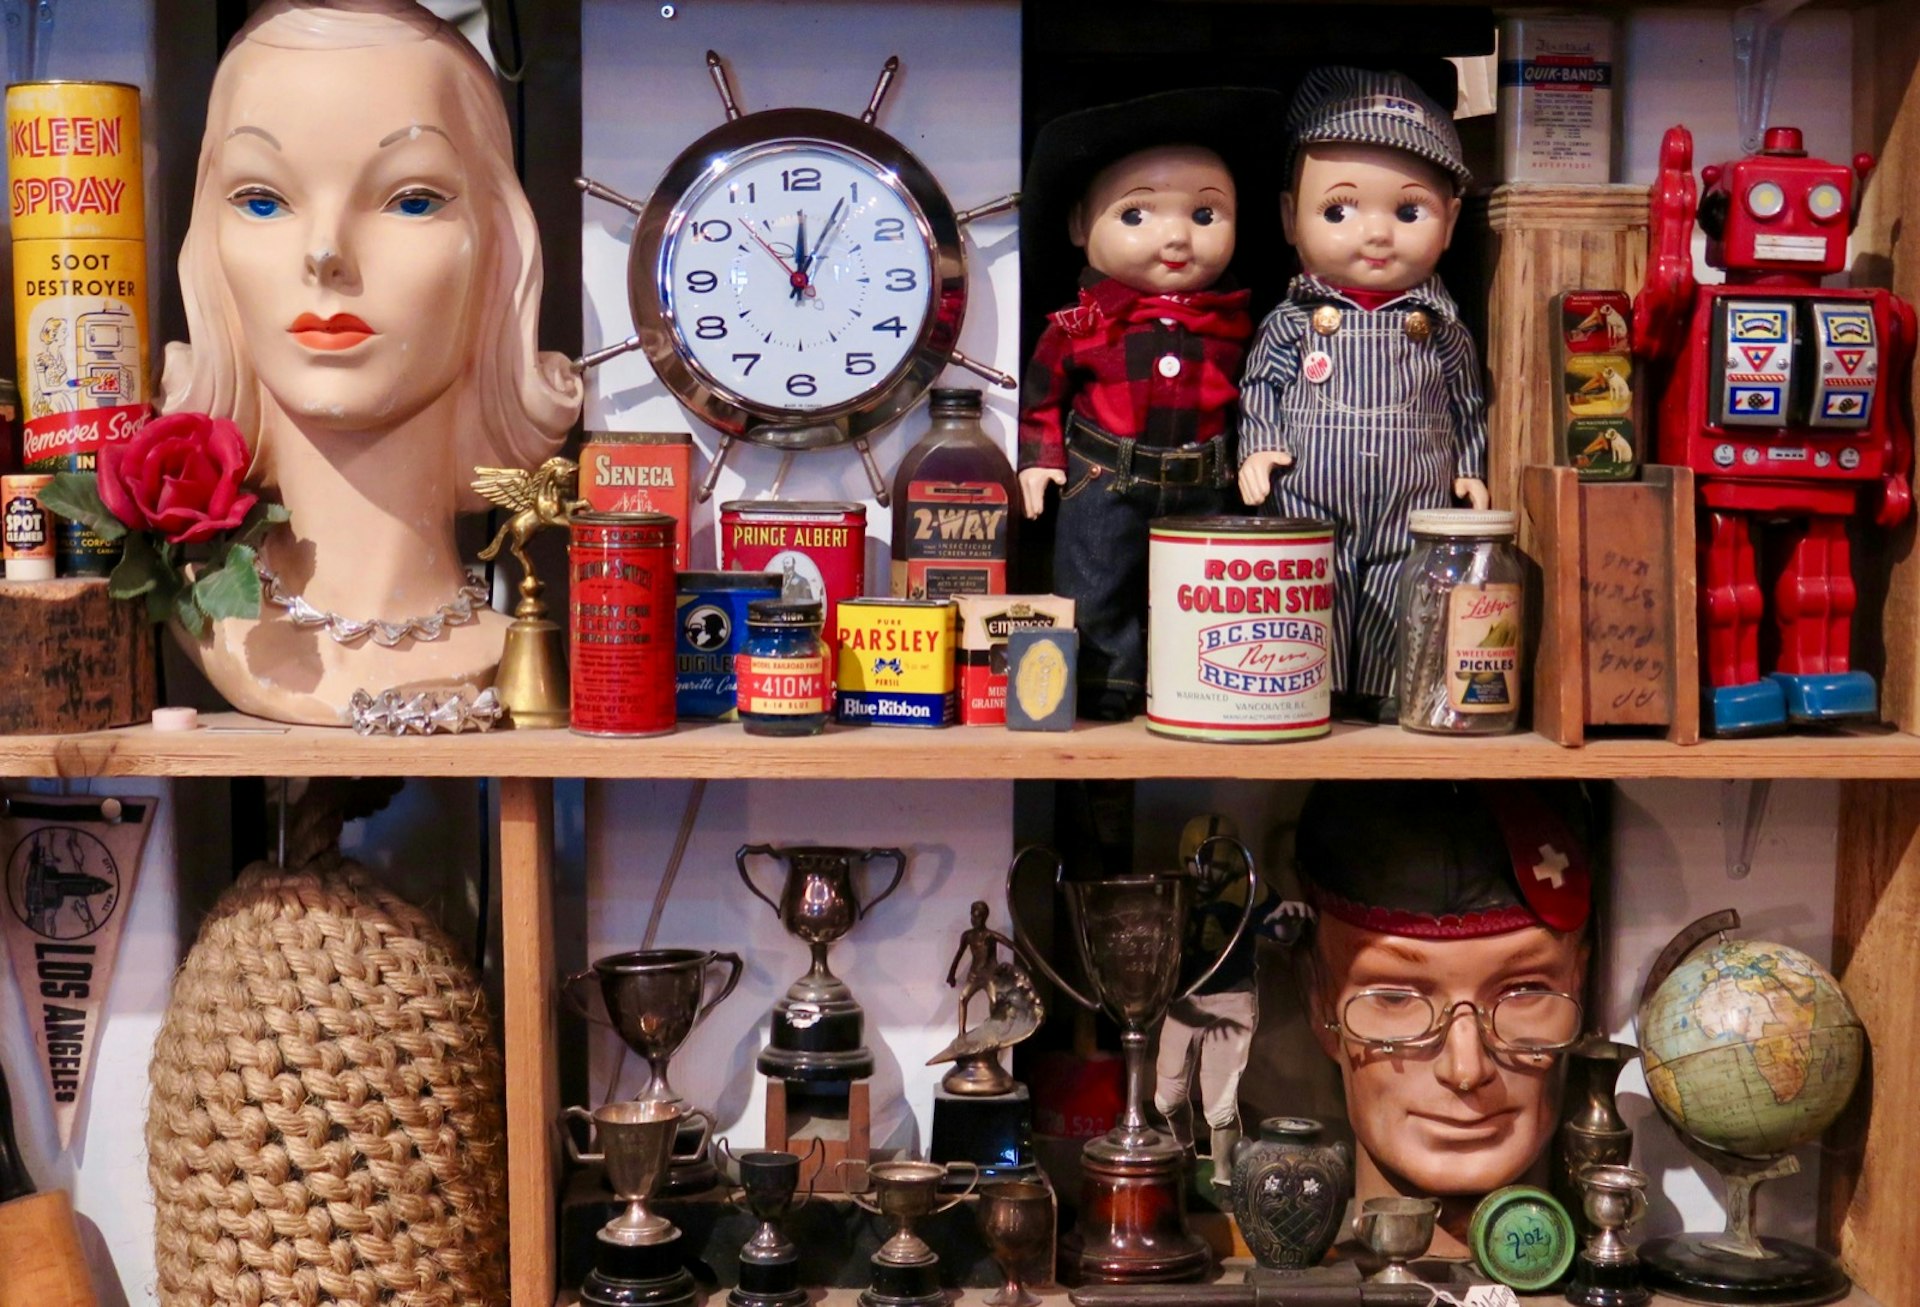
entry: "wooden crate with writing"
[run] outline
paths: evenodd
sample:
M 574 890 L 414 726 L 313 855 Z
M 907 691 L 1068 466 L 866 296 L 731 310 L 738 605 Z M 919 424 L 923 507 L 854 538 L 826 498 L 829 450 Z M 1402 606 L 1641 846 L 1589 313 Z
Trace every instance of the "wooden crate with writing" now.
M 1696 744 L 1700 732 L 1695 569 L 1693 474 L 1684 468 L 1648 465 L 1640 482 L 1583 482 L 1571 467 L 1526 466 L 1521 477 L 1522 547 L 1541 569 L 1540 622 L 1533 681 L 1533 724 L 1539 734 L 1569 747 L 1584 743 L 1588 729 L 1618 727 L 1661 728 L 1675 744 Z
M 47 581 L 0 581 L 0 628 L 7 636 L 0 644 L 0 734 L 63 734 L 106 729 L 142 721 L 151 716 L 157 697 L 155 636 L 141 603 L 110 599 L 105 578 L 67 578 Z

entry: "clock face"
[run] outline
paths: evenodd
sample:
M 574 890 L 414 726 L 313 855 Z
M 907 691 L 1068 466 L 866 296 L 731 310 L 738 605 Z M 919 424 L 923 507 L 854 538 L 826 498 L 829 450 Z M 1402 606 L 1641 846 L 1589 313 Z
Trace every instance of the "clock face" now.
M 719 394 L 749 410 L 805 418 L 842 412 L 891 385 L 920 349 L 939 298 L 926 221 L 893 172 L 854 152 L 822 143 L 770 142 L 737 152 L 687 189 L 668 220 L 657 263 L 660 299 L 678 354 Z

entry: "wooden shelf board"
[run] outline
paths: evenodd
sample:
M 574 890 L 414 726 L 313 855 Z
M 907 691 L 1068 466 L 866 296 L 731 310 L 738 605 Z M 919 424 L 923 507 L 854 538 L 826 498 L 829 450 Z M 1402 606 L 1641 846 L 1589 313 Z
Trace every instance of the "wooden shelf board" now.
M 1920 737 L 1867 729 L 1674 746 L 1658 738 L 1606 739 L 1568 750 L 1530 733 L 1482 740 L 1423 736 L 1392 727 L 1340 726 L 1326 739 L 1278 745 L 1196 743 L 1153 736 L 1142 723 L 1083 724 L 1069 734 L 1017 733 L 994 727 L 959 727 L 936 731 L 877 727 L 830 728 L 823 736 L 793 739 L 750 738 L 735 724 L 689 723 L 667 737 L 598 740 L 560 731 L 490 733 L 405 739 L 361 738 L 343 729 L 277 726 L 231 713 L 216 713 L 192 734 L 156 733 L 145 725 L 83 735 L 0 737 L 0 777 L 377 775 L 415 776 L 763 779 L 1045 779 L 1156 778 L 1299 780 L 1317 778 L 1920 778 Z

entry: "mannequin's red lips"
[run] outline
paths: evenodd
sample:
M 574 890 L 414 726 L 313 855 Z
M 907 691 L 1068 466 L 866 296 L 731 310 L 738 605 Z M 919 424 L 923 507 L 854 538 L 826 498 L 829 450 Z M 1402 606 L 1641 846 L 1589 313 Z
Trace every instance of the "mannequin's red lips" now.
M 361 319 L 351 314 L 337 314 L 324 319 L 310 312 L 300 314 L 288 329 L 298 342 L 310 349 L 331 351 L 349 349 L 378 334 Z

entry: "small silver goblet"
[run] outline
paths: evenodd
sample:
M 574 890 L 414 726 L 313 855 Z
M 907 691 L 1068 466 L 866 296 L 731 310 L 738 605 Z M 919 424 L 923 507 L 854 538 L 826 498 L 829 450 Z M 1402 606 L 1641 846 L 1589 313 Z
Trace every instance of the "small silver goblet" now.
M 1429 1197 L 1378 1197 L 1364 1200 L 1361 1212 L 1354 1218 L 1353 1227 L 1356 1237 L 1386 1263 L 1381 1270 L 1369 1277 L 1369 1282 L 1385 1284 L 1422 1284 L 1407 1264 L 1425 1253 L 1431 1245 L 1440 1205 L 1437 1199 Z
M 1006 1280 L 1002 1288 L 986 1302 L 986 1307 L 1037 1307 L 1041 1300 L 1025 1288 L 1021 1279 L 1021 1270 L 1054 1245 L 1055 1208 L 1052 1190 L 1043 1182 L 1014 1180 L 993 1182 L 979 1186 L 976 1215 L 985 1242 Z

